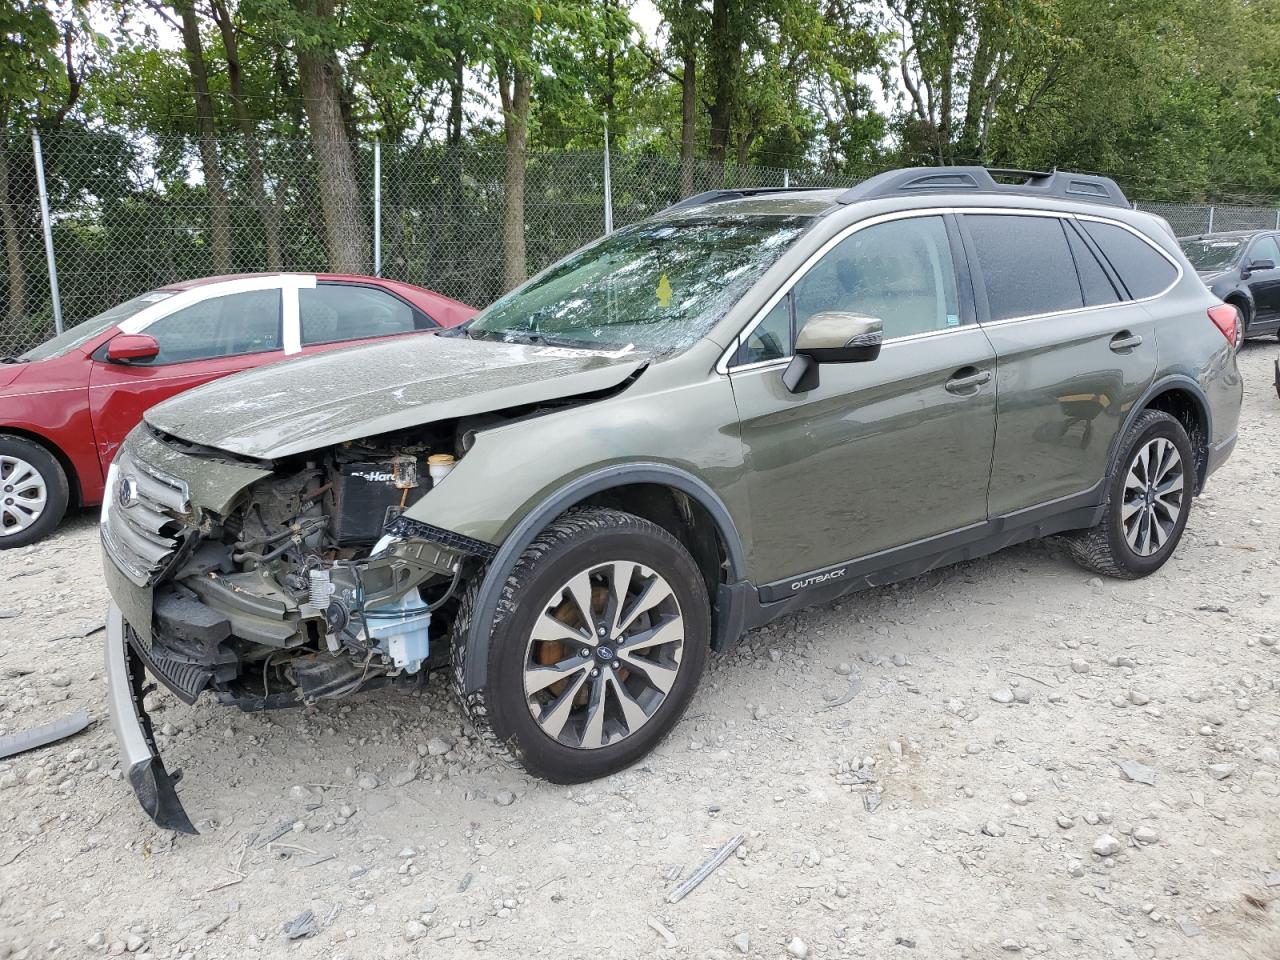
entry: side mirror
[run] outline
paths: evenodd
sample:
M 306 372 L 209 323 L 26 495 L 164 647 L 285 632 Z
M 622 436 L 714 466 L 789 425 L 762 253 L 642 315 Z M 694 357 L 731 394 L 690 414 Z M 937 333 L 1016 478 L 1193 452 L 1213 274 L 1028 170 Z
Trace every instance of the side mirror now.
M 121 363 L 152 360 L 160 353 L 159 345 L 155 338 L 146 334 L 120 334 L 110 341 L 107 348 L 106 357 L 110 362 Z
M 816 314 L 807 319 L 796 340 L 795 355 L 783 374 L 784 385 L 792 393 L 808 392 L 818 386 L 818 365 L 822 363 L 872 362 L 879 356 L 883 340 L 882 320 L 848 312 L 829 311 Z
M 1270 259 L 1259 259 L 1250 262 L 1246 265 L 1243 272 L 1243 276 L 1247 277 L 1255 272 L 1274 270 L 1276 266 L 1274 261 Z

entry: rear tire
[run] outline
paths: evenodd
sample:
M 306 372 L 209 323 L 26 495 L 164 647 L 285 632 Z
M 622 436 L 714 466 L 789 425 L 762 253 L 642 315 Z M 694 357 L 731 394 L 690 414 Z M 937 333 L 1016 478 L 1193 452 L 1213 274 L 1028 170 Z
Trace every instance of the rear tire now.
M 648 754 L 679 720 L 695 691 L 710 649 L 710 612 L 704 580 L 691 556 L 671 534 L 645 519 L 614 509 L 582 508 L 569 511 L 540 534 L 520 557 L 504 585 L 488 638 L 486 687 L 463 694 L 467 635 L 479 594 L 474 585 L 464 594 L 454 630 L 454 682 L 460 701 L 477 731 L 498 753 L 534 775 L 558 783 L 575 783 L 606 776 L 626 767 Z M 590 608 L 584 617 L 577 596 Z
M 1180 422 L 1164 411 L 1148 410 L 1139 415 L 1122 440 L 1115 474 L 1107 481 L 1107 497 L 1103 520 L 1096 526 L 1068 538 L 1075 561 L 1095 572 L 1122 579 L 1138 579 L 1156 571 L 1169 559 L 1180 540 L 1190 513 L 1195 486 L 1195 458 L 1188 435 Z
M 21 547 L 41 539 L 53 531 L 64 515 L 69 501 L 70 491 L 65 471 L 55 457 L 42 446 L 25 438 L 9 435 L 0 435 L 0 550 Z

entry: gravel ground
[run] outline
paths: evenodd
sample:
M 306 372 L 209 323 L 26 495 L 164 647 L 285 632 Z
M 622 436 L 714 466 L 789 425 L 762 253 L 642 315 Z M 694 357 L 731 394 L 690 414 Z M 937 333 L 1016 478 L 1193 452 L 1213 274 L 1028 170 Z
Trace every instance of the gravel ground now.
M 1179 552 L 1161 572 L 1142 582 L 1099 581 L 1073 565 L 1056 542 L 1035 543 L 798 615 L 749 635 L 738 650 L 714 661 L 685 720 L 643 766 L 575 789 L 532 781 L 494 762 L 471 737 L 437 676 L 419 691 L 384 691 L 315 710 L 250 715 L 153 696 L 166 762 L 187 772 L 179 790 L 202 835 L 181 838 L 153 828 L 120 776 L 104 700 L 100 626 L 105 602 L 93 516 L 74 518 L 50 541 L 0 557 L 0 734 L 18 731 L 85 706 L 95 722 L 77 738 L 0 763 L 0 956 L 264 957 L 843 957 L 1280 958 L 1280 599 L 1276 598 L 1280 405 L 1268 381 L 1280 346 L 1270 340 L 1248 343 L 1240 356 L 1248 387 L 1239 447 L 1197 503 Z M 667 904 L 667 891 L 736 834 L 746 835 L 735 855 L 681 903 Z M 825 706 L 857 686 L 850 702 Z

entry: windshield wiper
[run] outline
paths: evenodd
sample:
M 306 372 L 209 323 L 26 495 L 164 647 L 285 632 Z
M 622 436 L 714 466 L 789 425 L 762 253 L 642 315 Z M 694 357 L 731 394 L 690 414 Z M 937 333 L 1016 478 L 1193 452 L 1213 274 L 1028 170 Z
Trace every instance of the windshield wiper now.
M 23 358 L 12 356 L 4 356 L 0 358 L 0 363 L 9 364 L 15 364 L 29 362 Z

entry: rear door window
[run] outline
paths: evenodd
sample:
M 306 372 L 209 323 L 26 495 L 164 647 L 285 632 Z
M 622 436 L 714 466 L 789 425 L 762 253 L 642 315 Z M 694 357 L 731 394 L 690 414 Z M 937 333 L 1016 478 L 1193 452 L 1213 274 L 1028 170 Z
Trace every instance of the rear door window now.
M 1147 242 L 1125 228 L 1112 224 L 1083 219 L 1078 222 L 1099 247 L 1134 299 L 1143 299 L 1160 294 L 1172 284 L 1177 276 L 1177 268 L 1167 259 Z
M 1074 260 L 1062 221 L 1054 216 L 966 214 L 964 218 L 975 247 L 978 264 L 985 286 L 991 320 L 996 321 L 1079 309 L 1084 306 L 1084 299 Z
M 301 332 L 301 342 L 303 346 L 400 334 L 434 326 L 433 322 L 396 297 L 384 291 L 366 286 L 322 283 L 313 288 L 299 289 L 299 313 Z

